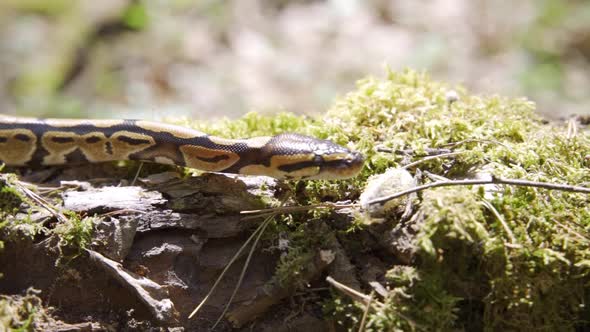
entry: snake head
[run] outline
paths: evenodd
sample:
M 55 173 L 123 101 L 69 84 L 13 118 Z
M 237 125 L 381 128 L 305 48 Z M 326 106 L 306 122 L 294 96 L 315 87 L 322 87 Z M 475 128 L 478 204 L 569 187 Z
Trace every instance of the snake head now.
M 303 135 L 286 133 L 273 137 L 263 149 L 267 167 L 266 171 L 276 178 L 299 179 L 341 179 L 353 177 L 361 170 L 364 163 L 364 157 L 359 152 L 354 152 L 331 141 L 318 139 L 313 137 Z
M 328 145 L 329 149 L 317 153 L 314 158 L 315 159 L 315 163 L 319 168 L 318 173 L 307 177 L 302 177 L 305 179 L 325 179 L 329 180 L 334 179 L 344 179 L 356 176 L 362 168 L 364 164 L 364 156 L 358 152 L 351 151 L 330 141 L 324 141 L 324 144 Z

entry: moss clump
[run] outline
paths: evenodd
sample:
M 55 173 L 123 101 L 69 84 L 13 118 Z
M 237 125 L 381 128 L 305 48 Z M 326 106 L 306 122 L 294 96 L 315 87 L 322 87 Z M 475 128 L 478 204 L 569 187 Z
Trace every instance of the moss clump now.
M 96 218 L 92 217 L 81 217 L 74 213 L 69 213 L 68 216 L 67 221 L 57 224 L 53 230 L 53 234 L 57 235 L 59 239 L 58 244 L 59 248 L 66 248 L 70 250 L 74 250 L 74 254 L 78 254 L 91 243 Z
M 38 297 L 33 289 L 28 289 L 26 296 L 8 296 L 0 295 L 0 330 L 5 331 L 31 331 L 41 329 L 44 324 L 52 319 L 46 309 L 42 305 L 42 300 Z
M 427 330 L 447 330 L 459 328 L 476 328 L 490 330 L 512 330 L 527 326 L 543 330 L 573 330 L 585 323 L 590 264 L 590 238 L 587 234 L 590 218 L 587 195 L 523 187 L 498 186 L 491 188 L 442 188 L 424 192 L 416 214 L 423 217 L 414 219 L 422 224 L 415 238 L 416 256 L 413 265 L 412 286 L 397 286 L 392 282 L 390 298 L 384 299 L 385 307 L 369 316 L 366 328 L 371 331 L 400 328 L 411 329 L 415 323 Z M 509 99 L 496 96 L 484 97 L 471 95 L 458 88 L 460 99 L 451 105 L 445 97 L 450 90 L 446 85 L 431 81 L 425 74 L 407 71 L 403 73 L 388 72 L 386 79 L 369 78 L 359 82 L 357 91 L 351 93 L 336 104 L 326 117 L 326 131 L 330 137 L 347 137 L 368 156 L 366 168 L 357 183 L 361 185 L 366 176 L 400 164 L 401 157 L 392 154 L 374 152 L 377 145 L 395 150 L 412 149 L 418 156 L 427 148 L 440 148 L 455 144 L 455 151 L 465 151 L 450 162 L 446 159 L 438 159 L 422 164 L 422 169 L 448 177 L 469 177 L 477 173 L 489 173 L 502 177 L 582 185 L 590 184 L 590 172 L 587 158 L 590 154 L 590 139 L 587 133 L 568 136 L 564 127 L 544 124 L 534 113 L 534 104 L 524 99 Z M 394 264 L 389 276 L 394 279 L 407 278 Z M 395 296 L 396 292 L 402 292 L 406 297 Z
M 15 180 L 15 178 L 11 176 L 2 176 L 0 179 L 0 236 L 7 232 L 6 227 L 9 223 L 8 217 L 16 211 L 20 207 L 24 200 L 22 196 L 10 182 Z M 4 248 L 4 242 L 0 239 L 0 253 Z M 0 272 L 0 278 L 2 275 Z
M 12 183 L 15 181 L 15 178 L 11 176 L 2 176 L 0 179 L 0 211 L 3 215 L 7 214 L 11 214 L 15 212 L 20 206 L 24 200 L 23 196 L 21 194 L 15 187 Z
M 53 229 L 46 228 L 44 217 L 33 219 L 32 214 L 36 211 L 41 211 L 47 214 L 46 207 L 38 206 L 37 202 L 30 198 L 23 187 L 23 184 L 18 182 L 15 176 L 10 174 L 4 174 L 0 176 L 0 221 L 0 238 L 4 240 L 13 240 L 17 241 L 21 238 L 27 238 L 31 239 L 40 234 L 57 236 L 57 242 L 60 249 L 68 248 L 68 250 L 73 250 L 78 253 L 89 245 L 92 239 L 95 218 L 89 217 L 82 218 L 75 213 L 65 211 L 63 222 L 58 222 Z M 4 243 L 0 241 L 0 250 Z M 50 206 L 50 202 L 44 203 Z M 53 208 L 54 212 L 59 209 Z

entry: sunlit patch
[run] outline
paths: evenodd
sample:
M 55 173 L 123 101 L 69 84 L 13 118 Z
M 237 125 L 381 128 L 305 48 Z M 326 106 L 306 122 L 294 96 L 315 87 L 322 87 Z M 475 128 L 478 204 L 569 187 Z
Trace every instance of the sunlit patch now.
M 187 167 L 210 171 L 221 171 L 235 164 L 240 158 L 237 154 L 229 151 L 210 149 L 195 145 L 183 145 L 179 147 L 179 149 L 183 155 L 184 160 Z
M 273 137 L 266 136 L 256 137 L 248 139 L 239 139 L 235 140 L 233 139 L 229 139 L 213 136 L 209 136 L 208 139 L 212 142 L 218 145 L 229 146 L 233 146 L 238 143 L 242 143 L 251 148 L 261 148 L 267 144 Z
M 6 164 L 12 166 L 24 166 L 29 161 L 30 161 L 36 149 L 36 145 L 37 139 L 35 135 L 31 130 L 25 129 L 8 129 L 4 130 L 0 130 L 0 159 Z
M 161 156 L 157 156 L 153 159 L 155 163 L 169 165 L 175 165 L 175 161 L 167 157 Z
M 231 146 L 235 144 L 236 142 L 236 140 L 223 138 L 214 136 L 208 136 L 208 139 L 212 142 L 218 145 L 229 146 Z
M 304 168 L 294 171 L 288 172 L 288 176 L 296 179 L 312 177 L 318 174 L 320 170 L 320 166 L 311 166 L 313 167 L 308 167 Z
M 248 165 L 243 167 L 239 170 L 239 174 L 247 175 L 262 176 L 267 176 L 279 179 L 283 179 L 287 177 L 287 173 L 273 168 L 258 164 Z
M 151 122 L 141 120 L 143 121 L 136 121 L 135 125 L 143 129 L 148 130 L 154 132 L 164 133 L 168 133 L 176 137 L 184 139 L 191 139 L 193 138 L 207 136 L 207 134 L 198 131 L 193 129 L 168 124 Z
M 325 155 L 322 156 L 324 160 L 324 161 L 328 162 L 331 161 L 346 160 L 351 155 L 348 153 L 334 153 Z
M 94 127 L 105 128 L 114 126 L 122 124 L 125 120 L 96 120 L 72 119 L 44 119 L 44 123 L 50 126 L 57 127 L 73 127 L 83 125 L 90 125 Z

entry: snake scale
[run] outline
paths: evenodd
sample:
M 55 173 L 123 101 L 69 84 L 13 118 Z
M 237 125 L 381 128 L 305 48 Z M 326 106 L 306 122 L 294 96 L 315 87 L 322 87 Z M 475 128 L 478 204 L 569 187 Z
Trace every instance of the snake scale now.
M 187 167 L 206 171 L 253 175 L 263 175 L 281 179 L 339 179 L 352 177 L 358 173 L 363 166 L 364 158 L 360 153 L 351 151 L 330 141 L 292 133 L 286 133 L 273 136 L 242 139 L 230 139 L 213 136 L 184 127 L 140 120 L 98 120 L 40 119 L 0 116 L 0 162 L 10 166 L 62 165 L 127 160 L 136 160 Z

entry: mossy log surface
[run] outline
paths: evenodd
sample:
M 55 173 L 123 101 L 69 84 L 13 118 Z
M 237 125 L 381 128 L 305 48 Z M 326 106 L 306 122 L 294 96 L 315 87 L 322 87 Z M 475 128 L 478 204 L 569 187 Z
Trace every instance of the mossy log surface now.
M 127 163 L 27 170 L 5 169 L 0 179 L 1 238 L 0 257 L 0 327 L 46 330 L 90 331 L 113 330 L 207 330 L 216 322 L 237 283 L 247 254 L 241 255 L 196 317 L 188 320 L 188 314 L 199 304 L 228 262 L 263 219 L 244 219 L 243 211 L 334 202 L 350 205 L 345 209 L 316 209 L 275 215 L 263 234 L 237 294 L 217 330 L 297 331 L 346 330 L 384 331 L 519 330 L 526 329 L 572 331 L 589 329 L 590 259 L 590 200 L 588 194 L 522 186 L 490 185 L 434 188 L 388 203 L 385 210 L 355 204 L 363 192 L 370 199 L 440 179 L 469 179 L 490 176 L 590 187 L 590 138 L 587 128 L 573 119 L 565 124 L 544 122 L 535 115 L 532 101 L 473 95 L 463 89 L 430 80 L 426 74 L 408 71 L 401 73 L 387 72 L 386 77 L 361 79 L 356 90 L 343 97 L 320 119 L 282 113 L 271 117 L 251 113 L 240 119 L 207 124 L 170 120 L 221 136 L 238 137 L 269 135 L 289 131 L 330 139 L 366 154 L 366 166 L 357 178 L 339 181 L 300 181 L 280 182 L 264 177 L 243 177 L 206 173 L 147 164 Z M 449 155 L 411 165 L 434 152 L 445 152 Z M 383 180 L 374 176 L 385 173 L 402 176 Z M 406 171 L 390 171 L 410 164 Z M 334 281 L 347 287 L 334 287 Z

